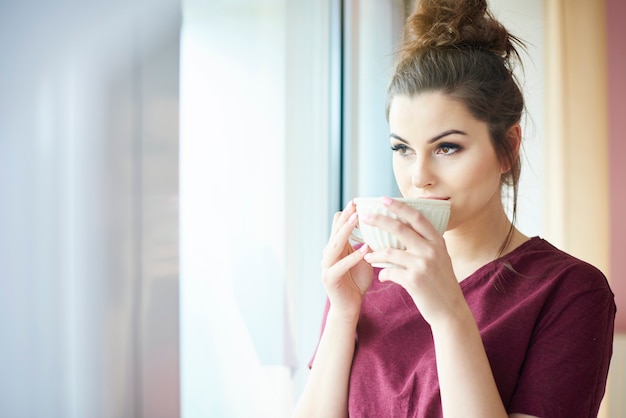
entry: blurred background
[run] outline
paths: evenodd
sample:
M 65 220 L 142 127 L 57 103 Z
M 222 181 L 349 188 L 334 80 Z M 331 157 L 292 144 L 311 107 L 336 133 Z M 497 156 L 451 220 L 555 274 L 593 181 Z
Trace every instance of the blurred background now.
M 387 85 L 410 0 L 109 0 L 26 1 L 0 4 L 0 264 L 4 271 L 0 286 L 0 415 L 10 417 L 287 417 L 304 384 L 320 330 L 324 294 L 319 278 L 319 262 L 334 212 L 355 196 L 398 195 L 392 174 L 384 112 Z M 525 144 L 517 223 L 527 235 L 540 235 L 569 252 L 598 266 L 610 279 L 618 304 L 616 346 L 602 417 L 626 417 L 626 306 L 625 213 L 626 52 L 624 48 L 626 7 L 623 1 L 547 0 L 492 0 L 489 5 L 508 28 L 529 43 L 521 77 L 529 114 L 523 122 Z

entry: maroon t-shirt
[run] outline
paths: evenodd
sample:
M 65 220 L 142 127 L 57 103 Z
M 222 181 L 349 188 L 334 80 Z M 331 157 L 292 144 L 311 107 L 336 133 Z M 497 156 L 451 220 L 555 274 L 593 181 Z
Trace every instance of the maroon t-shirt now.
M 596 417 L 604 393 L 612 347 L 615 311 L 614 296 L 604 275 L 596 268 L 564 253 L 540 238 L 533 238 L 505 256 L 486 265 L 461 282 L 461 287 L 478 325 L 501 398 L 508 413 L 522 413 L 549 418 Z M 415 417 L 430 418 L 442 416 L 439 388 L 431 330 L 404 289 L 393 283 L 381 283 L 375 278 L 364 299 L 357 327 L 356 347 L 349 385 L 349 417 Z

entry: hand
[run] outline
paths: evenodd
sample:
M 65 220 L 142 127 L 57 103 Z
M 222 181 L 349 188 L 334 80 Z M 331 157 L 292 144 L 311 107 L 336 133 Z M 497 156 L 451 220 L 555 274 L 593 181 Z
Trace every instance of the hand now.
M 432 326 L 435 321 L 449 317 L 457 312 L 457 309 L 465 303 L 463 295 L 454 272 L 444 239 L 424 216 L 416 210 L 400 202 L 387 198 L 382 199 L 389 209 L 407 223 L 382 215 L 372 215 L 360 221 L 381 228 L 393 234 L 406 246 L 406 250 L 386 249 L 367 254 L 365 258 L 368 263 L 384 262 L 392 263 L 399 267 L 383 269 L 379 275 L 379 280 L 395 282 L 407 290 L 422 315 Z
M 369 250 L 368 245 L 364 245 L 355 252 L 349 241 L 349 237 L 357 224 L 357 215 L 354 205 L 351 200 L 344 211 L 336 213 L 333 222 L 331 235 L 323 253 L 322 264 L 322 281 L 328 295 L 332 309 L 336 314 L 345 315 L 353 318 L 359 314 L 363 297 L 372 282 L 372 267 L 362 259 Z

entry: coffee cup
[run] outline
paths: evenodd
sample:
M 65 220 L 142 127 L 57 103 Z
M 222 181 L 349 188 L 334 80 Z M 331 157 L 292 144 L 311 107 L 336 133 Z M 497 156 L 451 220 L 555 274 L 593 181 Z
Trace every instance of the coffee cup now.
M 433 225 L 437 231 L 442 235 L 445 231 L 449 220 L 450 212 L 450 202 L 446 200 L 441 200 L 417 198 L 392 198 L 403 203 L 423 214 Z M 365 243 L 373 250 L 379 250 L 389 248 L 402 250 L 406 249 L 403 243 L 396 237 L 392 234 L 380 228 L 359 221 L 359 222 L 351 237 L 355 241 Z M 365 215 L 369 215 L 378 214 L 387 216 L 394 219 L 399 219 L 397 215 L 389 210 L 380 198 L 373 198 L 360 197 L 353 199 L 359 219 Z M 387 263 L 373 263 L 373 267 L 392 267 Z M 406 223 L 403 219 L 399 220 Z

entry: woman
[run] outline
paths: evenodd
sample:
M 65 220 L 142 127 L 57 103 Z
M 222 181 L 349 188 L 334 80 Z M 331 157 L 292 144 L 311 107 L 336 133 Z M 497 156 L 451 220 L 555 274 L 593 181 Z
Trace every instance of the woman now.
M 311 374 L 293 415 L 300 417 L 542 417 L 596 417 L 604 393 L 612 347 L 615 307 L 613 295 L 603 274 L 595 268 L 564 253 L 537 237 L 529 238 L 516 229 L 505 213 L 501 197 L 503 187 L 512 186 L 516 198 L 520 168 L 521 118 L 524 100 L 512 73 L 520 42 L 489 14 L 485 0 L 423 0 L 407 22 L 406 34 L 389 92 L 388 115 L 394 172 L 402 196 L 451 200 L 451 217 L 443 238 L 420 213 L 386 197 L 381 200 L 407 224 L 377 214 L 359 220 L 393 232 L 408 249 L 372 251 L 365 245 L 354 251 L 348 239 L 358 220 L 353 203 L 335 216 L 329 242 L 323 253 L 322 278 L 328 297 L 323 330 L 311 367 Z M 398 268 L 372 269 L 370 263 L 391 262 Z

